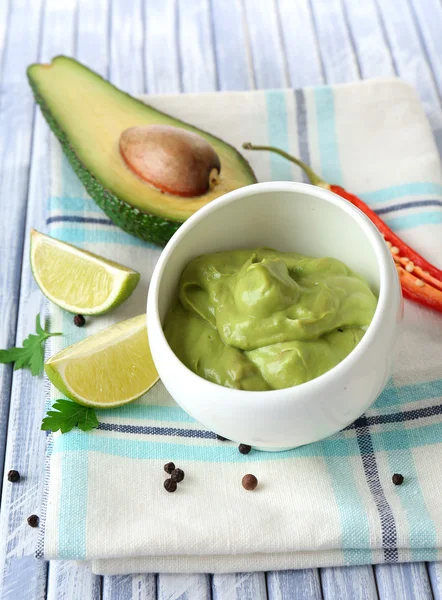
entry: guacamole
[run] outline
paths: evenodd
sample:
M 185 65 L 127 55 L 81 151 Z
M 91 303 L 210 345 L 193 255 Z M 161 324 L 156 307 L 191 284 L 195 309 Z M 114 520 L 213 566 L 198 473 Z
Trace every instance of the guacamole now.
M 266 390 L 286 388 L 306 382 L 328 371 L 346 357 L 360 341 L 375 312 L 377 300 L 366 281 L 340 261 L 332 258 L 313 258 L 294 253 L 285 253 L 267 249 L 255 249 L 227 251 L 201 256 L 191 261 L 183 271 L 179 287 L 179 298 L 167 313 L 164 323 L 164 332 L 170 346 L 179 359 L 193 372 L 210 381 L 227 387 L 245 390 Z

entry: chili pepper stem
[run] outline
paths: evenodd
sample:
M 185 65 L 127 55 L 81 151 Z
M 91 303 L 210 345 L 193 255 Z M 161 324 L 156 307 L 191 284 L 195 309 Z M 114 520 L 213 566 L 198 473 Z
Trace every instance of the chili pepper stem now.
M 276 147 L 270 146 L 253 145 L 249 142 L 245 142 L 242 147 L 247 150 L 269 151 L 279 155 L 288 160 L 292 162 L 301 168 L 306 174 L 310 180 L 312 184 L 326 189 L 330 189 L 330 184 L 317 175 L 308 165 L 299 159 Z

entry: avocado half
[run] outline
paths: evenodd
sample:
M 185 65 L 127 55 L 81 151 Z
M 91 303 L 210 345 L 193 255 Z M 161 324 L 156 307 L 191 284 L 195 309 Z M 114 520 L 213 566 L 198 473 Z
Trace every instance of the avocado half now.
M 48 64 L 33 64 L 28 67 L 27 76 L 35 97 L 48 124 L 61 143 L 64 153 L 89 194 L 114 223 L 126 231 L 144 240 L 164 245 L 183 222 L 200 208 L 225 193 L 256 182 L 255 176 L 248 163 L 235 148 L 216 137 L 191 125 L 163 113 L 123 92 L 76 60 L 65 56 L 57 56 Z M 188 198 L 164 193 L 144 181 L 128 168 L 120 154 L 119 141 L 122 132 L 131 127 L 155 124 L 167 125 L 181 128 L 200 135 L 213 146 L 221 162 L 221 171 L 215 186 L 202 195 Z

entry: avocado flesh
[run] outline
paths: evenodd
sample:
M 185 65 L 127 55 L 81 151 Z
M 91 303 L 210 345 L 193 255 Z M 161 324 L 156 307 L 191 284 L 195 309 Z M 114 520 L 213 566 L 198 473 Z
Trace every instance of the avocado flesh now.
M 91 196 L 115 222 L 127 231 L 145 239 L 160 243 L 166 242 L 182 222 L 207 203 L 225 193 L 255 182 L 256 178 L 247 162 L 235 149 L 218 138 L 163 113 L 121 91 L 95 73 L 73 59 L 59 55 L 49 64 L 33 64 L 28 69 L 28 77 L 35 96 L 50 126 L 61 142 L 63 149 L 77 174 Z M 129 127 L 148 124 L 162 124 L 176 126 L 199 134 L 213 146 L 221 161 L 221 171 L 218 183 L 204 195 L 188 198 L 163 193 L 146 183 L 128 168 L 119 152 L 119 139 L 122 132 Z

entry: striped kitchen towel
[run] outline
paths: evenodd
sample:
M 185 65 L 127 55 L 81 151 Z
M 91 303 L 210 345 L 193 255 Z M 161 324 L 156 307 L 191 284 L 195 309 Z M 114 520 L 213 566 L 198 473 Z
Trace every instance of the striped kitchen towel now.
M 442 559 L 442 481 L 437 468 L 442 462 L 442 375 L 441 364 L 442 316 L 406 302 L 404 327 L 398 348 L 396 368 L 390 382 L 370 410 L 347 429 L 326 440 L 286 452 L 240 454 L 233 443 L 220 441 L 176 405 L 160 382 L 143 399 L 122 408 L 99 412 L 100 428 L 86 433 L 78 430 L 49 437 L 45 495 L 37 554 L 38 558 L 88 561 L 96 573 L 165 572 L 223 572 Z M 378 80 L 334 87 L 148 98 L 152 105 L 214 133 L 240 148 L 243 141 L 276 145 L 304 159 L 328 180 L 357 193 L 380 213 L 390 226 L 437 265 L 442 266 L 442 174 L 432 132 L 414 90 L 399 80 Z M 51 353 L 112 323 L 144 312 L 148 283 L 160 250 L 117 229 L 88 197 L 62 155 L 57 141 L 51 140 L 52 180 L 47 217 L 49 234 L 140 270 L 142 281 L 132 297 L 111 315 L 89 319 L 86 329 L 75 328 L 70 315 L 50 305 L 51 329 L 65 334 L 51 339 Z M 267 153 L 247 154 L 259 180 L 303 180 L 300 171 L 290 163 Z M 163 464 L 172 460 L 187 473 L 177 493 L 168 495 L 163 488 Z M 254 493 L 246 493 L 241 486 L 242 475 L 252 472 L 261 483 Z M 392 485 L 392 473 L 404 474 L 403 486 Z M 48 403 L 61 395 L 50 387 Z

